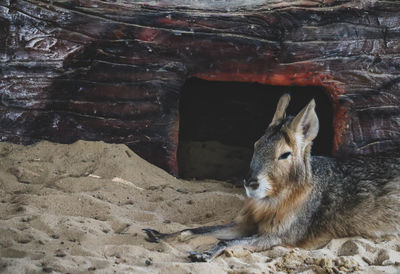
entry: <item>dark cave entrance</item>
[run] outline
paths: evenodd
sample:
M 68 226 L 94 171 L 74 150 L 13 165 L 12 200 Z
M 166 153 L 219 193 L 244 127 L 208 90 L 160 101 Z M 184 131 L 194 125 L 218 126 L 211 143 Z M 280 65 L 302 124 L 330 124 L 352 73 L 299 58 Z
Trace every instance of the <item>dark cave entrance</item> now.
M 304 87 L 296 86 L 273 86 L 254 83 L 228 82 L 214 82 L 193 78 L 187 80 L 181 92 L 180 103 L 180 120 L 178 158 L 179 177 L 187 179 L 210 179 L 227 180 L 233 182 L 241 181 L 248 171 L 249 165 L 253 151 L 253 144 L 264 132 L 270 122 L 275 111 L 278 100 L 283 93 L 290 92 L 292 98 L 287 113 L 293 115 L 297 114 L 313 97 L 316 101 L 316 110 L 320 124 L 320 130 L 312 149 L 312 155 L 331 155 L 333 143 L 333 110 L 331 102 L 323 87 L 311 86 Z

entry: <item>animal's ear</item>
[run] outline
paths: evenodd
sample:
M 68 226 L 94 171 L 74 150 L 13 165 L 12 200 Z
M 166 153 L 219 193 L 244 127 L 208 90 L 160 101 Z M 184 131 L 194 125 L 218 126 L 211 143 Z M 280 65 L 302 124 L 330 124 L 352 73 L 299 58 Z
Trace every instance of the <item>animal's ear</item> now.
M 288 127 L 294 132 L 296 139 L 300 138 L 305 145 L 309 143 L 317 136 L 319 128 L 319 123 L 318 118 L 315 111 L 315 102 L 313 98 L 308 104 L 308 105 L 304 107 L 292 121 Z
M 287 94 L 282 95 L 279 100 L 276 111 L 271 122 L 268 127 L 269 127 L 275 124 L 278 124 L 279 122 L 280 121 L 286 117 L 286 110 L 289 104 L 290 100 L 290 95 L 286 93 Z

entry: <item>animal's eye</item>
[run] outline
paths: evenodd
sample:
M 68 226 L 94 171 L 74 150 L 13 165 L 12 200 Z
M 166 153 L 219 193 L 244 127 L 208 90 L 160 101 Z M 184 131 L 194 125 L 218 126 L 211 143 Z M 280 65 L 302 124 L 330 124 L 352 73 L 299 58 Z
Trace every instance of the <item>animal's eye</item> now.
M 279 156 L 278 160 L 280 160 L 288 158 L 291 154 L 291 152 L 285 152 L 287 153 L 283 153 L 283 154 Z

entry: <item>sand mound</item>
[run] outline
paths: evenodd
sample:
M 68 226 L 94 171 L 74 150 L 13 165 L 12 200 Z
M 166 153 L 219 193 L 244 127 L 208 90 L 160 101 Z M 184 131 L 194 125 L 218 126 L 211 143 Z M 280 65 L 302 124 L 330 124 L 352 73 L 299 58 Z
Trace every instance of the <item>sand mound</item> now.
M 400 260 L 400 241 L 396 238 L 379 239 L 374 241 L 361 238 L 334 239 L 322 249 L 312 251 L 277 247 L 265 252 L 251 253 L 242 248 L 231 248 L 211 263 L 190 263 L 187 257 L 188 251 L 205 248 L 216 240 L 210 237 L 198 237 L 186 241 L 172 240 L 160 243 L 147 243 L 141 228 L 152 228 L 167 232 L 190 227 L 228 223 L 235 217 L 244 202 L 244 190 L 222 182 L 204 181 L 185 181 L 176 179 L 140 158 L 124 145 L 113 145 L 100 142 L 86 142 L 80 141 L 69 146 L 44 142 L 25 147 L 0 142 L 0 270 L 9 273 L 40 273 L 44 272 L 77 273 L 128 273 L 254 273 L 281 272 L 332 273 L 349 271 L 379 273 L 396 273 Z

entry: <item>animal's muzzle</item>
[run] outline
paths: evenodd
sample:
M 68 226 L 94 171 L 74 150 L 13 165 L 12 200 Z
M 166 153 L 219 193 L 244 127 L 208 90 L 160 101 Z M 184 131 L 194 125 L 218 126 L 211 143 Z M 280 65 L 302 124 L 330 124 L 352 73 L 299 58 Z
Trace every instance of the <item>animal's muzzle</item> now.
M 252 176 L 250 175 L 249 177 L 248 175 L 246 179 L 244 179 L 244 186 L 247 187 L 248 187 L 254 190 L 258 188 L 259 186 L 258 180 Z

